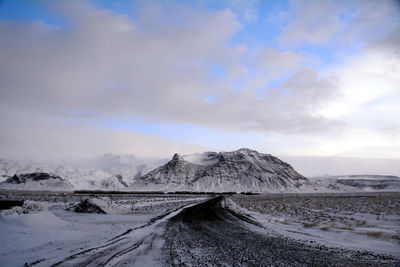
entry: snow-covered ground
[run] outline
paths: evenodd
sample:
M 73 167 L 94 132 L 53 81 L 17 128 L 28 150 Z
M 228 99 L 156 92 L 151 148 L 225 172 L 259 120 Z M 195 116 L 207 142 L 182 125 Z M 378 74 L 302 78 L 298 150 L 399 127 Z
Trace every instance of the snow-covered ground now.
M 159 198 L 139 197 L 134 199 L 116 201 L 109 205 L 108 212 L 111 214 L 94 214 L 76 213 L 71 209 L 75 203 L 45 203 L 40 204 L 46 208 L 39 210 L 31 210 L 26 214 L 19 214 L 4 210 L 0 216 L 0 235 L 3 243 L 0 249 L 0 266 L 22 266 L 26 263 L 31 264 L 35 263 L 35 266 L 47 266 L 78 252 L 85 248 L 95 247 L 131 229 L 144 225 L 161 214 L 174 210 L 182 206 L 204 201 L 205 197 L 181 197 Z
M 163 266 L 163 252 L 166 237 L 170 248 L 174 247 L 171 241 L 186 235 L 185 241 L 180 244 L 188 247 L 178 249 L 190 252 L 196 245 L 196 240 L 190 240 L 191 233 L 198 234 L 195 222 L 187 233 L 178 233 L 176 237 L 171 236 L 175 230 L 184 231 L 186 226 L 172 228 L 167 226 L 170 219 L 185 208 L 204 201 L 210 197 L 206 195 L 145 195 L 123 196 L 113 199 L 102 196 L 95 198 L 92 202 L 103 208 L 108 214 L 78 213 L 73 210 L 78 201 L 75 195 L 70 194 L 58 199 L 52 195 L 47 197 L 48 202 L 25 201 L 25 206 L 2 211 L 0 217 L 0 235 L 3 241 L 0 247 L 0 266 L 21 266 L 25 264 L 39 266 L 47 266 L 58 263 L 62 266 L 84 265 L 89 266 L 124 264 L 131 266 Z M 273 240 L 286 240 L 290 245 L 298 244 L 312 251 L 320 249 L 337 253 L 350 250 L 355 255 L 361 255 L 365 261 L 371 255 L 379 257 L 372 260 L 393 261 L 393 256 L 400 261 L 400 193 L 364 193 L 362 194 L 274 194 L 252 195 L 233 195 L 226 197 L 225 205 L 215 210 L 233 218 L 231 228 L 255 233 L 252 237 L 276 236 L 268 241 L 272 245 Z M 203 224 L 208 226 L 202 230 L 217 231 L 226 224 L 217 212 L 215 223 L 205 218 Z M 249 218 L 263 227 L 247 224 L 245 220 L 241 222 L 241 216 Z M 241 215 L 232 216 L 225 207 Z M 46 200 L 46 193 L 42 193 L 41 200 Z M 170 229 L 167 236 L 163 236 L 166 229 Z M 196 220 L 202 220 L 201 213 Z M 233 230 L 231 238 L 236 238 Z M 27 193 L 26 198 L 33 197 Z M 7 198 L 13 198 L 11 193 Z M 211 234 L 207 238 L 214 238 Z M 223 247 L 217 251 L 224 251 Z
M 377 193 L 364 195 L 338 194 L 316 195 L 308 194 L 292 196 L 288 195 L 281 196 L 277 195 L 233 196 L 227 200 L 227 205 L 234 210 L 250 216 L 270 230 L 306 242 L 319 244 L 331 247 L 336 247 L 357 250 L 363 250 L 392 255 L 400 258 L 400 193 Z

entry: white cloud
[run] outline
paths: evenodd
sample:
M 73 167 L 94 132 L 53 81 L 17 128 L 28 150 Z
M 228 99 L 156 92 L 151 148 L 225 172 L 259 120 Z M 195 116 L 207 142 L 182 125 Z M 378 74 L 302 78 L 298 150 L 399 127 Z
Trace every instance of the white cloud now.
M 326 117 L 346 121 L 354 126 L 363 127 L 369 129 L 376 128 L 374 124 L 379 120 L 381 124 L 400 124 L 400 116 L 392 117 L 395 113 L 400 114 L 398 102 L 398 96 L 400 93 L 400 62 L 398 57 L 389 57 L 385 54 L 375 50 L 371 50 L 363 54 L 355 57 L 351 57 L 348 62 L 330 70 L 338 79 L 340 91 L 340 97 L 328 104 L 319 111 Z M 378 111 L 377 106 L 380 102 L 379 112 L 373 112 Z

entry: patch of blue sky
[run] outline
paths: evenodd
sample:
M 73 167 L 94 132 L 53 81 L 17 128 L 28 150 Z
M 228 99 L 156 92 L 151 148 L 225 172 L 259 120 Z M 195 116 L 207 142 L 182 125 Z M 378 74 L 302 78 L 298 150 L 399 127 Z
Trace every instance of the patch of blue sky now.
M 283 93 L 287 96 L 291 96 L 293 92 L 290 90 L 282 90 Z
M 237 80 L 236 80 L 234 84 L 234 87 L 232 88 L 232 92 L 238 92 L 242 91 L 245 87 L 247 82 L 245 79 L 246 78 L 241 78 Z
M 269 88 L 279 89 L 283 83 L 289 79 L 296 71 L 297 70 L 293 70 L 289 71 L 279 77 L 278 78 L 269 80 L 268 82 L 264 84 L 264 88 Z
M 45 5 L 43 1 L 16 0 L 0 0 L 0 20 L 13 20 L 29 22 L 36 21 L 40 20 L 49 25 L 56 28 L 64 26 L 68 24 L 68 21 L 62 16 L 58 14 Z
M 350 56 L 352 57 L 361 54 L 363 49 L 363 45 L 362 41 L 355 41 L 348 43 L 335 42 L 335 44 L 325 45 L 326 46 L 320 45 L 304 44 L 294 50 L 297 53 L 303 53 L 306 59 L 307 60 L 303 60 L 302 65 L 305 66 L 311 67 L 322 73 L 327 69 L 331 69 L 346 62 L 347 58 Z
M 217 103 L 217 98 L 213 96 L 209 95 L 205 97 L 206 101 L 211 104 L 213 104 Z
M 241 18 L 242 28 L 233 38 L 229 44 L 233 45 L 242 43 L 246 43 L 250 51 L 254 48 L 258 47 L 259 45 L 264 46 L 278 48 L 279 46 L 277 39 L 281 33 L 283 27 L 285 27 L 287 22 L 286 17 L 290 9 L 289 1 L 284 0 L 282 1 L 263 1 L 255 2 L 254 10 L 256 19 L 251 21 L 246 21 L 243 16 Z
M 211 81 L 222 80 L 226 80 L 227 76 L 227 71 L 221 66 L 217 64 L 213 64 L 211 65 L 210 65 L 208 69 L 209 69 L 210 75 L 209 77 Z
M 134 6 L 132 0 L 113 1 L 107 0 L 89 0 L 90 4 L 91 3 L 98 8 L 103 9 L 111 10 L 113 12 L 118 14 L 122 14 L 126 15 L 131 16 L 133 15 L 132 10 Z
M 315 67 L 317 65 L 326 65 L 324 64 L 330 65 L 334 63 L 338 60 L 338 55 L 336 54 L 336 50 L 330 47 L 306 43 L 296 48 L 294 51 L 298 53 L 303 53 L 312 57 L 316 57 L 320 60 L 310 60 L 309 62 L 305 62 L 305 65 L 311 65 Z
M 321 59 L 314 62 L 312 60 L 310 65 L 318 66 L 323 68 L 326 66 L 332 66 L 341 62 L 343 58 L 349 55 L 353 56 L 362 52 L 363 47 L 365 44 L 362 38 L 352 38 L 352 34 L 348 32 L 348 29 L 352 29 L 352 24 L 357 22 L 357 11 L 350 3 L 349 7 L 345 8 L 337 15 L 342 29 L 338 32 L 325 44 L 314 44 L 307 42 L 305 42 L 293 50 L 296 52 L 304 53 Z

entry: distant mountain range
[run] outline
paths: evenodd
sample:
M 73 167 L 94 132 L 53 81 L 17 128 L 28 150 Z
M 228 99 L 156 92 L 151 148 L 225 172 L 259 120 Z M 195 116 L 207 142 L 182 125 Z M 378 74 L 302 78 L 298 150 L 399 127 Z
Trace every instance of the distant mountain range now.
M 5 181 L 14 175 L 41 173 L 48 173 L 60 177 L 72 185 L 70 190 L 77 189 L 110 190 L 121 190 L 127 188 L 131 184 L 139 177 L 158 166 L 166 162 L 166 160 L 146 160 L 139 159 L 132 155 L 124 155 L 124 156 L 109 154 L 100 157 L 82 162 L 75 162 L 67 164 L 41 163 L 23 162 L 19 162 L 8 160 L 0 160 L 0 188 L 11 189 L 28 189 L 29 185 L 33 190 L 41 190 L 39 188 L 43 188 L 42 190 L 51 190 L 53 182 L 48 184 L 44 181 L 39 182 L 27 180 L 26 184 L 17 184 L 9 183 Z M 61 190 L 67 189 L 63 187 Z
M 62 165 L 58 164 L 43 164 L 0 160 L 0 189 L 35 190 L 124 190 L 134 191 L 147 190 L 174 191 L 205 191 L 224 192 L 228 191 L 243 192 L 332 191 L 396 190 L 400 190 L 400 178 L 393 176 L 325 176 L 312 179 L 308 179 L 294 170 L 292 166 L 269 154 L 264 154 L 248 149 L 240 149 L 232 152 L 208 152 L 189 155 L 183 155 L 175 154 L 171 160 L 144 160 L 132 155 L 122 155 L 107 154 L 101 157 L 83 162 Z
M 326 175 L 310 179 L 317 185 L 322 186 L 332 190 L 341 191 L 375 191 L 379 190 L 392 191 L 400 191 L 400 177 L 387 175 L 352 175 L 332 176 Z

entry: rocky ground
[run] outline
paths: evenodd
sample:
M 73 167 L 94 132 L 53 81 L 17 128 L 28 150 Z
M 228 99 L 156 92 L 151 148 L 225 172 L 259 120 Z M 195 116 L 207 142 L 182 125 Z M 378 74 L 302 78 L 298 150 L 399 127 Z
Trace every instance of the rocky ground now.
M 229 266 L 396 266 L 400 264 L 399 260 L 393 257 L 366 252 L 327 247 L 319 245 L 313 246 L 279 235 L 260 230 L 261 226 L 250 218 L 246 217 L 231 210 L 224 205 L 223 198 L 219 197 L 184 210 L 168 221 L 166 233 L 166 241 L 163 251 L 166 265 L 175 266 L 220 266 L 225 264 Z

